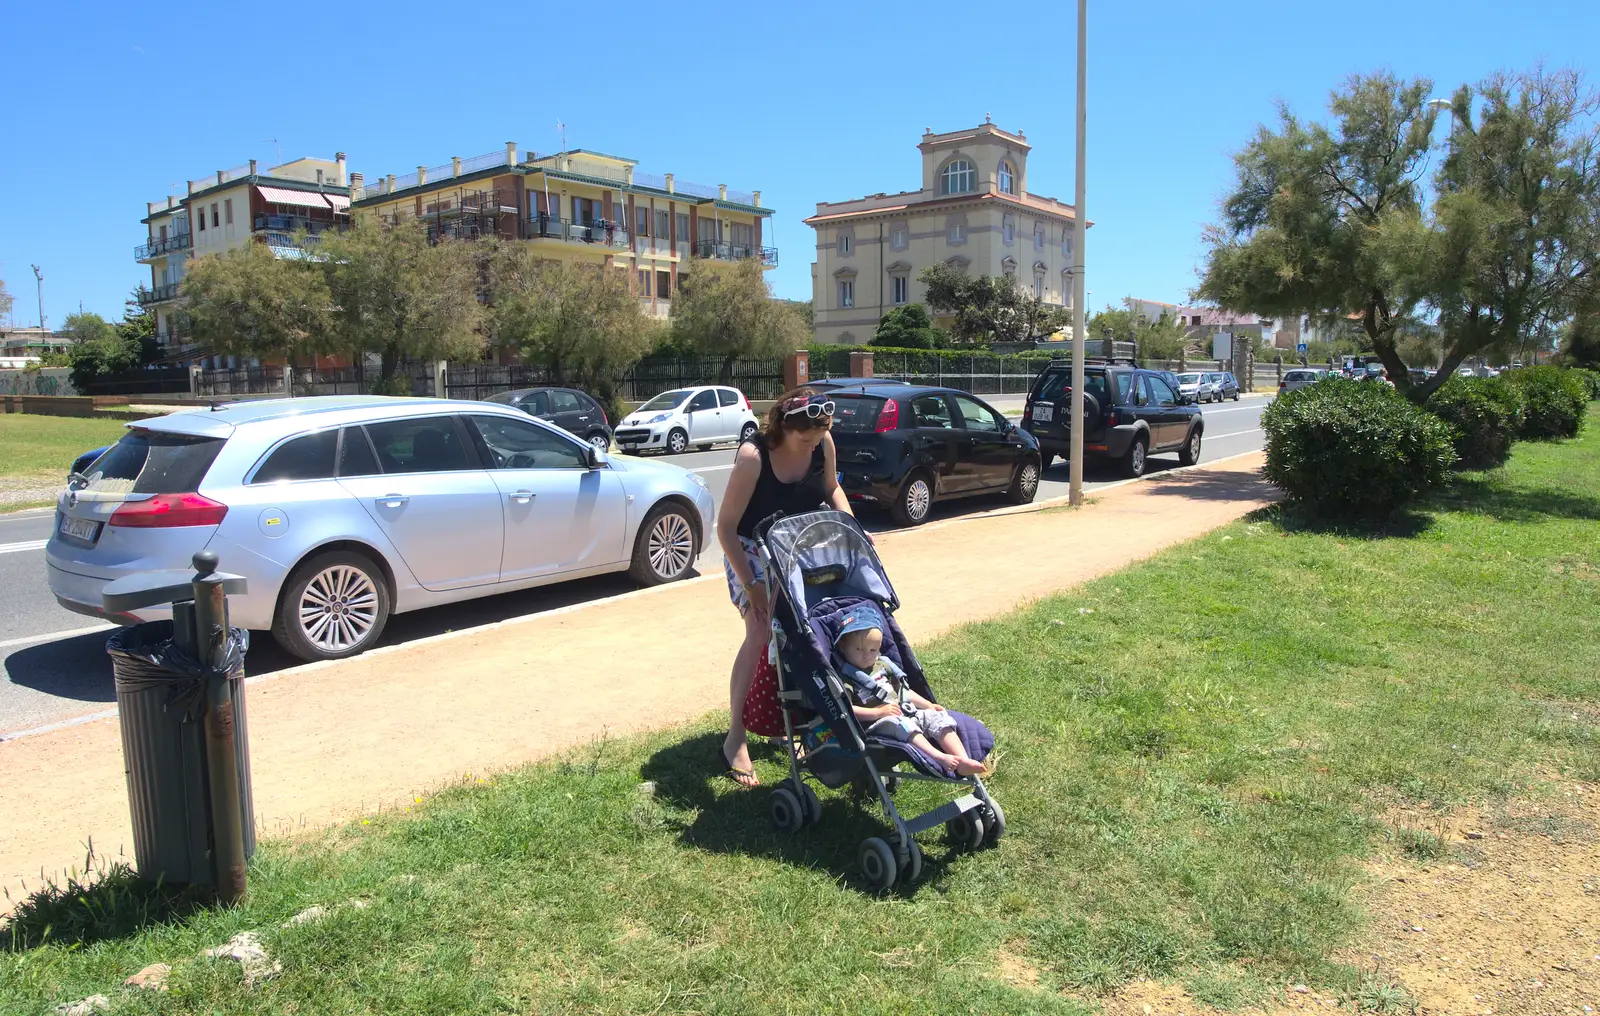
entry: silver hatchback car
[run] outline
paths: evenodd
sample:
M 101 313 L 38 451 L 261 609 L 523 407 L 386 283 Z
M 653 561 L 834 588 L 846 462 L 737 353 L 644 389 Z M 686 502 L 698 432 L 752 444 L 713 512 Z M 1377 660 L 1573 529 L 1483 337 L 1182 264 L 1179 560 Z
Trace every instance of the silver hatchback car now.
M 700 476 L 664 463 L 614 457 L 513 407 L 482 402 L 354 396 L 261 401 L 186 412 L 137 422 L 62 493 L 46 554 L 50 588 L 64 607 L 99 618 L 104 584 L 137 571 L 184 568 L 201 548 L 217 552 L 223 571 L 245 575 L 249 592 L 229 599 L 233 625 L 270 630 L 287 651 L 308 661 L 352 656 L 376 644 L 392 614 L 624 569 L 645 585 L 686 577 L 713 527 L 715 501 Z M 170 616 L 168 609 L 108 618 L 124 623 Z

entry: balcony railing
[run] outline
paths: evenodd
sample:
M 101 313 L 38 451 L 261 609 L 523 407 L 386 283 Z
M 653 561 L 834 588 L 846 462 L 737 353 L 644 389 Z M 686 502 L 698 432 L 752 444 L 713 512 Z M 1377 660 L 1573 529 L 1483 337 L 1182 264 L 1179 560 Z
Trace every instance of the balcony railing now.
M 541 214 L 537 214 L 526 222 L 526 237 L 531 238 L 547 238 L 626 249 L 630 246 L 628 230 L 619 224 L 600 221 L 590 224 L 582 224 Z
M 291 233 L 303 230 L 314 235 L 331 230 L 342 231 L 346 226 L 345 222 L 337 222 L 324 219 L 317 219 L 306 216 L 273 214 L 254 216 L 253 229 L 258 232 L 268 230 L 286 233 Z
M 141 306 L 148 306 L 177 299 L 179 293 L 180 283 L 170 283 L 152 288 L 140 287 L 138 291 L 138 300 Z
M 778 254 L 776 248 L 733 243 L 703 240 L 696 243 L 694 253 L 696 257 L 735 261 L 753 259 L 759 259 L 765 267 L 777 266 Z
M 189 249 L 192 245 L 192 234 L 187 232 L 169 234 L 166 238 L 157 238 L 135 248 L 135 260 L 142 260 L 178 251 Z

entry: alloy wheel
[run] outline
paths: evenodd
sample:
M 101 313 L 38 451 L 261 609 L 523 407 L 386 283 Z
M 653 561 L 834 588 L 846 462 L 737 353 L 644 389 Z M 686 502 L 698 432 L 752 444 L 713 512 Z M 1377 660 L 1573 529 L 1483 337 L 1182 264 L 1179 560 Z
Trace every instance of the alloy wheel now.
M 1145 461 L 1145 449 L 1142 441 L 1135 440 L 1133 447 L 1130 453 L 1130 469 L 1136 476 L 1143 473 Z
M 908 486 L 905 496 L 905 507 L 908 516 L 915 520 L 921 520 L 928 514 L 932 499 L 931 489 L 926 480 L 919 477 Z
M 670 513 L 660 517 L 650 531 L 647 543 L 647 552 L 651 568 L 657 575 L 664 579 L 674 578 L 686 569 L 691 562 L 693 553 L 693 533 L 687 520 L 681 515 Z
M 377 619 L 378 595 L 372 579 L 361 570 L 345 565 L 335 565 L 318 572 L 306 585 L 299 602 L 299 623 L 307 640 L 325 653 L 339 653 L 358 645 L 370 634 Z
M 1037 466 L 1030 462 L 1024 464 L 1021 476 L 1020 491 L 1024 498 L 1031 501 L 1037 491 L 1040 475 Z
M 603 451 L 608 450 L 610 442 L 608 438 L 602 434 L 594 434 L 589 439 L 589 443 L 598 450 Z

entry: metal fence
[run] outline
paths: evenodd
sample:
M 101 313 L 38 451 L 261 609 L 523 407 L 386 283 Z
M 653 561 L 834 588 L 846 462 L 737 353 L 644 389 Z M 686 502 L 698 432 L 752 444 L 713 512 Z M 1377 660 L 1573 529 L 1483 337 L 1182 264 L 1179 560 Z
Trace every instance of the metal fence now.
M 643 402 L 666 390 L 697 385 L 726 383 L 740 389 L 751 399 L 771 399 L 782 393 L 784 381 L 783 359 L 775 358 L 739 358 L 734 360 L 728 377 L 723 377 L 724 361 L 720 358 L 652 358 L 641 361 L 626 370 L 617 380 L 617 397 L 626 402 Z M 548 366 L 531 364 L 503 365 L 483 364 L 448 368 L 445 381 L 446 396 L 451 398 L 482 399 L 502 392 L 559 383 L 555 374 Z
M 258 367 L 204 369 L 198 372 L 198 394 L 206 397 L 280 393 L 284 391 L 283 367 L 279 366 L 256 366 Z M 184 391 L 189 388 L 186 370 Z
M 187 394 L 190 390 L 189 372 L 185 367 L 171 368 L 150 368 L 122 373 L 101 375 L 87 385 L 83 394 L 96 395 Z

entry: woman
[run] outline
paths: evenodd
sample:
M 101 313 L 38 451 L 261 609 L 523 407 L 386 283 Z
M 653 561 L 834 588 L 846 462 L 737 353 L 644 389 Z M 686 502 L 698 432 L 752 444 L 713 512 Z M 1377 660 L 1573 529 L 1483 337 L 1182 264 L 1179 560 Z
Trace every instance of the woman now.
M 837 482 L 836 452 L 829 430 L 835 403 L 810 389 L 800 388 L 781 397 L 768 412 L 761 433 L 739 447 L 717 520 L 717 536 L 724 554 L 730 597 L 744 619 L 744 639 L 733 663 L 730 682 L 730 729 L 721 750 L 730 776 L 743 787 L 760 785 L 752 769 L 744 725 L 743 706 L 760 660 L 765 654 L 770 631 L 770 605 L 763 585 L 764 575 L 755 550 L 755 525 L 776 513 L 793 514 L 829 506 L 851 514 L 847 498 Z

